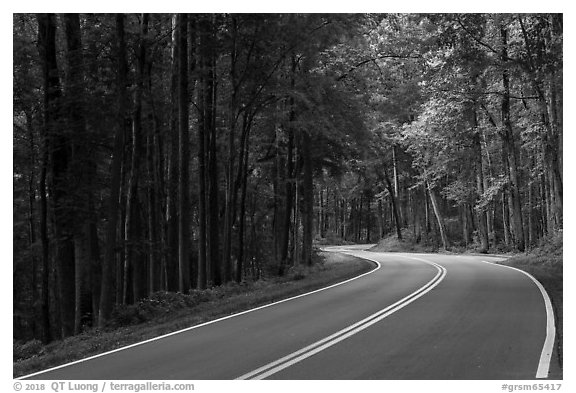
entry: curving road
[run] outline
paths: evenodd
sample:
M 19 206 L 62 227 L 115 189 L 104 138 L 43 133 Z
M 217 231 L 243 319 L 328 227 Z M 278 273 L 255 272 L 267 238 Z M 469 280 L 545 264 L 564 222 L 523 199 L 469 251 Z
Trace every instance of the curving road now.
M 561 378 L 561 371 L 553 347 L 553 321 L 540 288 L 531 278 L 519 271 L 490 263 L 501 257 L 428 254 L 377 253 L 361 250 L 368 246 L 356 247 L 329 247 L 326 251 L 339 252 L 373 261 L 378 266 L 369 273 L 345 283 L 310 294 L 188 329 L 184 331 L 89 359 L 28 376 L 37 379 L 187 379 L 441 379 L 508 379 Z

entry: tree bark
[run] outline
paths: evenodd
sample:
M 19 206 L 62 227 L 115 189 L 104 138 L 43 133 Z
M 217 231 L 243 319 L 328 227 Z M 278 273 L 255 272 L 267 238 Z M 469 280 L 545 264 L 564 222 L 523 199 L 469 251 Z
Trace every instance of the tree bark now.
M 398 240 L 402 240 L 401 226 L 400 222 L 400 218 L 398 213 L 398 209 L 397 202 L 395 196 L 395 191 L 393 187 L 389 177 L 386 169 L 383 169 L 382 173 L 385 181 L 387 189 L 389 193 L 392 206 L 392 212 Z
M 179 223 L 178 212 L 178 194 L 179 172 L 178 158 L 179 154 L 178 107 L 178 72 L 179 47 L 177 37 L 177 32 L 178 28 L 176 19 L 177 17 L 175 13 L 172 18 L 172 44 L 171 63 L 172 67 L 171 72 L 171 96 L 170 100 L 171 104 L 170 123 L 170 153 L 168 157 L 168 182 L 167 193 L 166 224 L 167 250 L 166 275 L 167 287 L 168 291 L 178 291 L 178 227 Z
M 77 216 L 78 221 L 74 230 L 75 254 L 75 319 L 74 334 L 78 334 L 81 329 L 81 316 L 88 311 L 82 303 L 84 297 L 99 299 L 99 289 L 93 285 L 99 277 L 99 268 L 100 264 L 97 244 L 92 243 L 98 241 L 97 236 L 92 236 L 96 231 L 96 221 L 91 184 L 96 176 L 96 164 L 90 137 L 87 133 L 83 103 L 86 94 L 84 83 L 84 70 L 80 24 L 79 14 L 69 13 L 64 15 L 66 42 L 67 46 L 66 57 L 67 66 L 66 91 L 67 124 L 72 133 L 73 142 L 71 171 L 73 176 L 72 180 L 75 185 L 75 205 L 78 212 Z M 93 308 L 92 313 L 97 316 L 99 309 Z
M 138 183 L 140 179 L 140 161 L 142 140 L 142 107 L 146 58 L 146 42 L 148 31 L 148 14 L 142 14 L 139 42 L 137 50 L 137 70 L 132 129 L 132 150 L 130 174 L 129 173 L 126 207 L 125 234 L 124 283 L 123 302 L 128 303 L 128 276 L 131 272 L 132 280 L 132 299 L 135 303 L 146 295 L 145 286 L 142 280 L 144 273 L 144 261 L 140 250 L 135 247 L 136 243 L 141 239 L 141 225 L 140 212 L 138 208 L 141 204 L 138 193 Z
M 447 236 L 446 229 L 443 216 L 441 212 L 439 204 L 437 195 L 435 189 L 431 187 L 430 183 L 427 182 L 427 187 L 429 192 L 430 198 L 432 204 L 433 210 L 437 219 L 440 234 L 443 245 L 444 250 L 449 250 L 450 244 Z
M 505 68 L 502 75 L 502 81 L 504 92 L 502 96 L 501 109 L 503 129 L 501 133 L 506 160 L 505 164 L 508 168 L 509 190 L 515 247 L 518 251 L 523 251 L 525 246 L 522 218 L 522 207 L 519 189 L 519 178 L 517 166 L 517 156 L 515 143 L 510 114 L 510 93 L 509 72 Z M 506 28 L 502 26 L 500 30 L 501 35 L 502 51 L 501 58 L 503 65 L 508 61 L 508 51 L 507 32 Z
M 199 113 L 197 137 L 198 181 L 198 215 L 199 219 L 198 232 L 198 266 L 197 287 L 200 289 L 206 289 L 208 280 L 207 273 L 207 220 L 206 207 L 207 203 L 206 180 L 206 134 L 207 126 L 206 111 L 207 77 L 207 64 L 206 57 L 208 56 L 206 48 L 206 29 L 207 29 L 205 20 L 200 22 L 200 44 L 198 47 L 198 53 L 200 77 L 200 83 L 198 91 L 198 99 Z
M 244 157 L 241 161 L 242 167 L 242 186 L 241 191 L 239 232 L 238 235 L 238 253 L 236 273 L 235 281 L 239 284 L 242 280 L 244 267 L 244 233 L 246 222 L 246 202 L 247 192 L 248 170 L 248 162 L 249 158 L 248 141 L 245 142 Z
M 205 173 L 207 185 L 206 212 L 207 229 L 206 233 L 207 241 L 206 247 L 207 251 L 207 277 L 209 284 L 217 286 L 222 283 L 219 249 L 220 245 L 219 236 L 219 212 L 218 177 L 216 131 L 215 117 L 216 113 L 216 89 L 214 43 L 214 29 L 212 15 L 201 18 L 200 25 L 200 54 L 199 59 L 201 63 L 202 107 L 201 115 L 207 158 L 205 164 L 208 168 Z
M 385 232 L 384 213 L 383 209 L 382 200 L 381 198 L 378 198 L 378 210 L 377 208 L 378 219 L 379 239 L 383 239 Z
M 188 57 L 187 44 L 188 33 L 187 28 L 188 20 L 186 14 L 179 14 L 177 19 L 178 31 L 178 84 L 179 141 L 179 215 L 178 235 L 179 249 L 178 255 L 179 267 L 179 291 L 183 293 L 188 293 L 190 286 L 190 272 L 189 249 L 190 238 L 189 201 L 189 142 L 188 103 Z
M 314 216 L 313 212 L 314 200 L 314 194 L 311 147 L 311 139 L 309 133 L 305 131 L 301 134 L 301 144 L 300 150 L 303 162 L 302 197 L 303 201 L 302 206 L 303 232 L 302 255 L 302 263 L 310 266 L 313 264 L 312 255 L 313 233 L 313 220 Z
M 289 114 L 287 132 L 288 134 L 286 164 L 286 169 L 284 181 L 284 212 L 283 221 L 281 225 L 281 232 L 280 237 L 281 241 L 280 248 L 280 262 L 282 266 L 288 265 L 288 256 L 290 236 L 290 232 L 291 216 L 293 208 L 294 196 L 294 180 L 295 176 L 294 169 L 294 148 L 295 122 L 296 118 L 295 103 L 293 97 L 290 97 L 288 102 L 289 108 Z M 291 70 L 291 86 L 295 87 L 296 69 L 296 61 L 293 55 Z
M 46 118 L 47 107 L 44 107 L 44 122 L 42 134 L 41 149 L 41 156 L 39 186 L 40 202 L 40 226 L 39 228 L 42 251 L 42 268 L 41 291 L 41 314 L 42 334 L 41 338 L 43 343 L 46 344 L 52 341 L 50 318 L 50 298 L 49 294 L 51 265 L 49 255 L 50 254 L 48 232 L 48 214 L 47 191 L 47 169 L 49 165 L 49 149 L 47 137 L 48 133 Z M 46 27 L 39 23 L 39 25 L 45 29 Z
M 236 158 L 236 145 L 237 104 L 237 92 L 238 88 L 236 74 L 237 52 L 237 25 L 236 16 L 230 14 L 230 32 L 231 38 L 230 61 L 230 68 L 229 72 L 231 88 L 232 90 L 228 104 L 228 160 L 226 168 L 226 187 L 224 216 L 223 251 L 222 255 L 223 275 L 223 281 L 228 283 L 232 278 L 231 254 L 232 236 L 232 229 L 235 219 L 235 197 L 236 189 L 234 173 L 234 169 Z
M 66 337 L 72 335 L 74 331 L 75 290 L 74 281 L 75 273 L 74 242 L 75 212 L 70 200 L 71 196 L 68 180 L 71 168 L 72 140 L 59 129 L 61 118 L 61 92 L 56 53 L 56 29 L 55 16 L 51 14 L 39 14 L 37 18 L 39 27 L 38 40 L 44 80 L 44 99 L 45 137 L 50 155 L 49 159 L 50 163 L 52 200 L 54 227 L 54 233 L 56 240 L 56 252 L 57 290 L 60 301 L 60 309 L 59 318 L 61 325 L 61 336 Z
M 503 236 L 505 245 L 508 246 L 511 244 L 510 223 L 510 217 L 508 201 L 509 199 L 508 194 L 508 190 L 505 190 L 502 195 L 501 201 L 502 209 Z
M 484 193 L 484 175 L 482 154 L 481 137 L 480 135 L 481 131 L 478 127 L 478 123 L 476 111 L 473 107 L 472 110 L 472 121 L 473 131 L 472 140 L 474 152 L 474 167 L 476 178 L 476 202 L 478 202 Z M 485 208 L 476 207 L 475 210 L 477 219 L 479 240 L 480 240 L 480 253 L 486 253 L 489 249 L 488 226 L 488 218 Z

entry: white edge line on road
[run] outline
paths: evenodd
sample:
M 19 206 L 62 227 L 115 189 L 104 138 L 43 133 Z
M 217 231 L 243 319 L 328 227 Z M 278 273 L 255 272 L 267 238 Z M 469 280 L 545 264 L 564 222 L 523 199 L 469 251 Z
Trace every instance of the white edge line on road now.
M 438 271 L 434 278 L 418 289 L 395 303 L 331 335 L 308 346 L 277 360 L 236 378 L 238 380 L 243 380 L 247 379 L 260 380 L 265 378 L 293 365 L 326 349 L 354 335 L 394 313 L 421 297 L 436 287 L 444 278 L 447 272 L 445 268 L 433 262 L 419 258 L 397 255 L 402 257 L 422 261 L 436 268 Z M 356 256 L 378 263 L 378 261 L 362 256 Z
M 554 314 L 550 298 L 545 289 L 540 282 L 529 273 L 520 269 L 510 266 L 482 260 L 485 263 L 518 271 L 529 277 L 536 285 L 539 289 L 543 297 L 545 305 L 547 318 L 546 329 L 546 336 L 542 350 L 536 375 L 536 378 L 548 378 L 551 359 L 554 347 L 555 335 L 555 325 Z
M 377 267 L 367 272 L 338 283 L 309 292 L 254 308 L 206 322 L 196 325 L 139 342 L 82 359 L 26 375 L 15 378 L 14 380 L 21 380 L 70 366 L 118 352 L 175 335 L 215 323 L 256 311 L 290 301 L 336 287 L 350 282 L 375 272 L 381 268 L 381 264 L 379 262 L 372 260 L 368 260 L 371 262 L 375 262 Z M 342 251 L 333 251 L 323 250 L 326 252 L 336 252 L 346 254 L 348 250 Z M 366 259 L 350 254 L 348 254 L 357 258 Z

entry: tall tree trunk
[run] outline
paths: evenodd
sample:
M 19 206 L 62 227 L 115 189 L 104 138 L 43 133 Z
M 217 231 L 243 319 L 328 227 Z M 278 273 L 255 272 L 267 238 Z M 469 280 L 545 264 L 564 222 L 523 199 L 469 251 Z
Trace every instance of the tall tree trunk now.
M 385 233 L 384 214 L 383 210 L 382 199 L 378 197 L 378 210 L 377 208 L 378 219 L 379 239 L 383 238 Z
M 30 111 L 25 111 L 27 135 L 29 140 L 28 149 L 29 165 L 27 174 L 28 190 L 28 210 L 27 214 L 28 228 L 28 246 L 31 250 L 35 246 L 36 240 L 35 208 L 36 192 L 36 181 L 35 177 L 36 157 L 34 143 L 34 131 L 32 121 L 32 115 Z M 31 330 L 34 338 L 41 338 L 41 332 L 39 332 L 39 327 L 37 317 L 41 312 L 38 307 L 40 305 L 38 301 L 38 284 L 37 280 L 38 274 L 38 263 L 36 253 L 32 252 L 30 257 L 31 263 L 31 301 L 34 317 L 31 321 Z
M 383 169 L 382 173 L 386 184 L 386 186 L 389 193 L 392 206 L 392 212 L 398 240 L 402 240 L 401 226 L 400 222 L 400 218 L 398 212 L 398 208 L 396 199 L 395 195 L 395 191 L 389 177 L 386 169 Z
M 216 128 L 215 120 L 216 110 L 216 82 L 215 78 L 214 31 L 212 16 L 206 16 L 200 20 L 200 53 L 199 60 L 202 65 L 201 75 L 202 95 L 202 111 L 201 116 L 207 156 L 207 169 L 205 173 L 207 185 L 206 211 L 207 227 L 207 277 L 211 285 L 220 285 L 222 281 L 220 266 L 220 260 L 219 249 L 220 245 L 219 236 L 219 212 L 218 179 Z
M 158 243 L 159 234 L 163 226 L 159 216 L 159 210 L 161 209 L 162 203 L 159 193 L 159 188 L 162 182 L 157 172 L 158 161 L 160 161 L 161 143 L 159 137 L 157 113 L 155 107 L 153 80 L 152 75 L 153 71 L 152 56 L 149 56 L 145 64 L 144 85 L 144 91 L 148 109 L 145 117 L 146 121 L 146 174 L 147 178 L 146 185 L 146 203 L 148 212 L 146 222 L 147 239 L 148 243 L 146 248 L 148 255 L 147 262 L 148 268 L 145 273 L 147 280 L 146 284 L 147 288 L 147 297 L 160 289 L 161 273 L 159 261 L 160 257 L 158 250 L 159 242 Z
M 42 250 L 42 268 L 41 291 L 41 308 L 42 342 L 46 344 L 52 341 L 50 318 L 50 298 L 49 294 L 50 282 L 50 273 L 51 267 L 49 255 L 48 220 L 47 186 L 46 182 L 47 170 L 49 163 L 49 148 L 47 138 L 48 129 L 45 117 L 42 134 L 41 151 L 40 175 L 39 182 L 38 191 L 40 195 L 40 224 L 39 231 Z M 44 111 L 46 114 L 46 107 Z
M 206 154 L 207 148 L 206 144 L 207 120 L 206 116 L 207 74 L 207 63 L 206 58 L 208 54 L 206 50 L 207 42 L 206 33 L 206 21 L 201 21 L 199 33 L 200 35 L 200 43 L 198 47 L 198 54 L 200 78 L 200 83 L 197 95 L 197 100 L 199 108 L 199 113 L 197 137 L 198 181 L 198 217 L 199 221 L 198 230 L 198 244 L 197 287 L 200 289 L 206 289 L 208 280 L 207 271 L 207 218 L 206 207 L 207 203 L 206 180 Z
M 340 212 L 341 216 L 340 223 L 341 224 L 340 229 L 340 237 L 344 240 L 346 240 L 346 226 L 347 220 L 346 222 L 347 216 L 346 211 L 347 209 L 346 202 L 343 198 L 341 201 L 341 207 Z
M 472 124 L 474 129 L 472 137 L 472 140 L 474 152 L 474 169 L 476 177 L 476 203 L 482 198 L 484 191 L 484 175 L 482 154 L 481 137 L 480 135 L 481 131 L 478 127 L 478 122 L 475 108 L 471 108 L 472 116 Z M 486 253 L 489 247 L 488 228 L 488 219 L 485 208 L 476 207 L 475 209 L 478 226 L 478 232 L 480 243 L 480 253 Z
M 223 269 L 223 281 L 228 283 L 232 278 L 231 252 L 232 244 L 232 229 L 235 219 L 235 206 L 236 198 L 234 194 L 236 193 L 236 187 L 234 173 L 234 169 L 236 158 L 236 135 L 236 126 L 238 117 L 237 110 L 237 94 L 238 84 L 236 76 L 237 50 L 237 25 L 236 16 L 232 14 L 230 17 L 230 30 L 231 40 L 229 77 L 232 90 L 228 104 L 228 161 L 226 167 L 226 189 L 224 205 L 224 228 L 222 261 Z
M 216 118 L 216 98 L 217 94 L 216 89 L 216 58 L 214 52 L 214 30 L 213 21 L 211 21 L 210 38 L 212 43 L 209 48 L 210 49 L 209 94 L 208 100 L 210 105 L 208 113 L 210 118 L 209 137 L 209 165 L 208 169 L 209 179 L 209 219 L 210 223 L 209 232 L 209 250 L 211 270 L 211 280 L 214 285 L 218 286 L 222 284 L 221 268 L 220 261 L 220 235 L 219 231 L 220 227 L 219 218 L 219 186 L 218 163 L 217 159 L 218 155 L 217 141 Z
M 503 129 L 501 134 L 503 142 L 503 147 L 506 159 L 505 164 L 508 168 L 510 191 L 510 198 L 515 246 L 519 251 L 523 251 L 525 245 L 522 218 L 522 209 L 520 195 L 519 178 L 517 166 L 517 156 L 515 143 L 510 114 L 510 92 L 509 73 L 507 69 L 503 69 L 502 80 L 504 92 L 502 96 L 501 108 Z M 504 65 L 508 62 L 508 51 L 507 32 L 506 28 L 502 26 L 500 30 L 501 35 L 502 51 L 501 59 Z
M 532 181 L 528 181 L 528 226 L 527 231 L 528 229 L 527 242 L 527 248 L 530 249 L 534 243 L 534 233 L 533 206 L 533 186 Z
M 238 239 L 238 253 L 236 273 L 236 282 L 239 283 L 242 281 L 244 265 L 244 231 L 246 223 L 246 200 L 247 192 L 248 170 L 249 151 L 247 147 L 248 145 L 248 140 L 244 143 L 246 144 L 243 161 L 241 159 L 242 169 L 242 183 L 240 207 L 240 211 L 239 218 L 240 216 Z
M 146 58 L 146 44 L 148 25 L 148 14 L 142 14 L 139 42 L 137 50 L 137 70 L 132 129 L 132 150 L 130 174 L 129 173 L 126 207 L 125 234 L 125 255 L 124 268 L 125 280 L 123 299 L 125 304 L 128 300 L 128 273 L 132 272 L 132 283 L 133 301 L 136 302 L 145 296 L 144 286 L 142 280 L 145 266 L 141 251 L 134 245 L 141 240 L 140 212 L 138 209 L 141 205 L 138 193 L 138 183 L 140 179 L 140 161 L 142 140 L 142 107 Z
M 444 249 L 449 251 L 450 245 L 447 235 L 443 216 L 440 208 L 436 191 L 427 181 L 427 187 L 429 192 L 430 198 L 432 204 L 433 210 L 437 219 L 440 234 Z
M 542 227 L 542 236 L 544 237 L 552 229 L 549 225 L 549 206 L 547 190 L 547 183 L 545 174 L 541 174 L 540 179 L 540 193 L 541 205 Z
M 288 265 L 288 255 L 290 235 L 291 214 L 293 209 L 294 195 L 294 146 L 295 124 L 296 116 L 294 99 L 290 96 L 289 101 L 289 124 L 287 129 L 288 137 L 287 145 L 286 170 L 284 181 L 284 212 L 283 221 L 281 225 L 281 232 L 280 237 L 281 241 L 280 248 L 280 259 L 282 267 Z M 296 61 L 293 55 L 291 70 L 291 87 L 295 86 Z
M 312 257 L 313 231 L 313 220 L 314 216 L 313 212 L 314 200 L 313 171 L 312 167 L 311 144 L 311 139 L 309 133 L 305 131 L 301 133 L 301 143 L 300 150 L 302 157 L 303 164 L 302 195 L 303 242 L 302 249 L 302 263 L 311 266 L 313 262 Z
M 66 91 L 67 122 L 72 134 L 73 142 L 71 170 L 75 186 L 77 215 L 78 222 L 74 228 L 75 254 L 75 320 L 74 333 L 79 334 L 81 327 L 81 316 L 85 311 L 82 302 L 84 297 L 97 299 L 99 290 L 94 287 L 91 281 L 98 278 L 99 256 L 96 252 L 99 247 L 92 242 L 98 241 L 97 236 L 92 236 L 96 231 L 96 221 L 91 183 L 96 179 L 96 164 L 90 137 L 87 133 L 83 104 L 85 95 L 84 78 L 84 70 L 80 24 L 80 19 L 78 14 L 69 13 L 64 15 L 67 50 L 66 55 L 67 66 Z M 95 308 L 91 311 L 96 315 L 99 309 Z
M 414 206 L 414 215 L 415 237 L 415 242 L 420 244 L 422 237 L 422 230 L 421 207 L 420 203 L 424 200 L 425 202 L 426 195 L 416 188 L 414 190 L 415 197 L 414 198 L 415 205 Z
M 300 264 L 300 259 L 301 259 L 299 238 L 300 226 L 300 216 L 301 196 L 302 192 L 301 181 L 298 175 L 301 171 L 302 164 L 300 148 L 299 145 L 294 155 L 294 161 L 297 165 L 294 169 L 294 206 L 293 211 L 292 234 L 292 246 L 293 248 L 292 253 L 293 265 L 296 266 Z
M 123 304 L 123 290 L 125 286 L 124 273 L 124 258 L 126 248 L 124 242 L 125 236 L 126 202 L 128 181 L 127 180 L 128 164 L 130 160 L 129 147 L 129 138 L 131 127 L 131 117 L 129 113 L 125 112 L 126 119 L 128 123 L 124 136 L 125 144 L 123 147 L 123 158 L 121 164 L 119 205 L 117 235 L 116 241 L 119 246 L 117 251 L 115 271 L 116 277 L 116 287 L 115 300 L 116 304 Z
M 179 46 L 177 40 L 177 17 L 175 13 L 172 18 L 172 44 L 171 63 L 172 67 L 171 72 L 171 88 L 170 139 L 170 153 L 168 157 L 168 176 L 167 199 L 166 213 L 167 227 L 166 234 L 168 246 L 166 269 L 166 273 L 167 289 L 174 292 L 178 290 L 178 227 L 179 220 L 178 215 L 178 192 L 179 172 L 178 157 L 179 153 L 178 110 L 178 72 Z
M 273 174 L 274 178 L 273 182 L 274 198 L 273 232 L 274 234 L 274 255 L 278 268 L 277 273 L 279 276 L 283 276 L 285 271 L 285 265 L 281 255 L 281 251 L 283 240 L 282 224 L 284 221 L 284 217 L 289 213 L 285 211 L 286 202 L 285 201 L 286 195 L 282 186 L 283 182 L 283 169 L 285 165 L 284 158 L 281 147 L 282 133 L 280 126 L 276 123 L 275 128 L 275 133 L 274 150 L 275 154 L 274 161 L 274 170 Z
M 235 273 L 235 279 L 238 283 L 242 281 L 244 266 L 244 260 L 245 256 L 244 249 L 244 240 L 246 205 L 246 193 L 248 173 L 249 145 L 249 136 L 252 123 L 255 113 L 250 114 L 244 111 L 242 126 L 242 133 L 240 141 L 240 148 L 237 172 L 235 183 L 234 196 L 233 205 L 236 205 L 236 196 L 238 191 L 241 192 L 239 224 L 238 233 L 238 252 Z
M 56 53 L 56 29 L 55 16 L 51 14 L 39 14 L 37 18 L 39 27 L 38 32 L 38 40 L 44 80 L 44 101 L 45 133 L 50 157 L 51 187 L 54 227 L 54 233 L 56 240 L 56 254 L 57 290 L 60 301 L 60 310 L 59 317 L 61 325 L 61 335 L 64 337 L 72 335 L 74 330 L 75 289 L 74 284 L 75 271 L 74 248 L 74 236 L 73 229 L 76 223 L 74 208 L 68 199 L 71 197 L 68 179 L 70 171 L 72 148 L 72 141 L 66 134 L 59 130 L 61 114 L 61 92 Z
M 425 231 L 427 239 L 429 234 L 431 230 L 431 225 L 430 212 L 428 200 L 428 191 L 426 186 L 424 183 L 423 188 L 424 201 L 425 215 Z
M 360 198 L 359 198 L 357 210 L 358 214 L 356 215 L 357 219 L 356 234 L 356 241 L 358 244 L 361 240 L 361 239 L 363 220 L 363 205 L 364 197 L 363 193 L 360 193 Z
M 158 246 L 158 230 L 160 227 L 158 219 L 158 207 L 160 204 L 156 190 L 158 179 L 156 175 L 155 161 L 155 151 L 154 147 L 155 137 L 153 129 L 155 128 L 152 124 L 148 129 L 146 148 L 146 159 L 148 180 L 147 189 L 147 196 L 148 214 L 147 221 L 148 243 L 148 295 L 150 295 L 159 289 L 160 272 L 156 250 Z
M 179 47 L 178 54 L 178 79 L 179 147 L 179 218 L 179 234 L 178 238 L 179 244 L 179 291 L 186 294 L 190 288 L 190 265 L 189 256 L 190 230 L 189 209 L 190 211 L 189 182 L 189 142 L 188 103 L 188 60 L 187 41 L 188 35 L 187 26 L 188 22 L 186 14 L 179 14 L 177 23 L 178 27 L 178 43 Z
M 369 195 L 367 195 L 366 206 L 366 211 L 367 215 L 366 220 L 366 226 L 367 230 L 366 235 L 366 243 L 370 243 L 371 237 L 371 205 L 372 197 L 369 193 Z
M 508 194 L 508 190 L 505 190 L 502 194 L 501 202 L 502 208 L 502 216 L 503 232 L 504 242 L 507 247 L 511 244 L 510 223 L 509 205 L 508 204 L 509 199 Z

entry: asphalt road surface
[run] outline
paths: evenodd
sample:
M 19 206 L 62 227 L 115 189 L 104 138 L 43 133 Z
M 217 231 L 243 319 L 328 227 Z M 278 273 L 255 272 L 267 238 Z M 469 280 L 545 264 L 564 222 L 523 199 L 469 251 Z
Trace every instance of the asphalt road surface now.
M 462 379 L 508 379 L 562 378 L 554 346 L 553 318 L 538 284 L 520 271 L 488 263 L 498 261 L 497 257 L 429 254 L 376 253 L 364 251 L 357 247 L 329 247 L 330 251 L 345 253 L 373 261 L 377 267 L 369 273 L 345 283 L 304 296 L 203 325 L 124 349 L 28 376 L 33 379 L 54 380 L 95 379 L 184 380 L 279 379 L 432 379 L 439 380 Z

